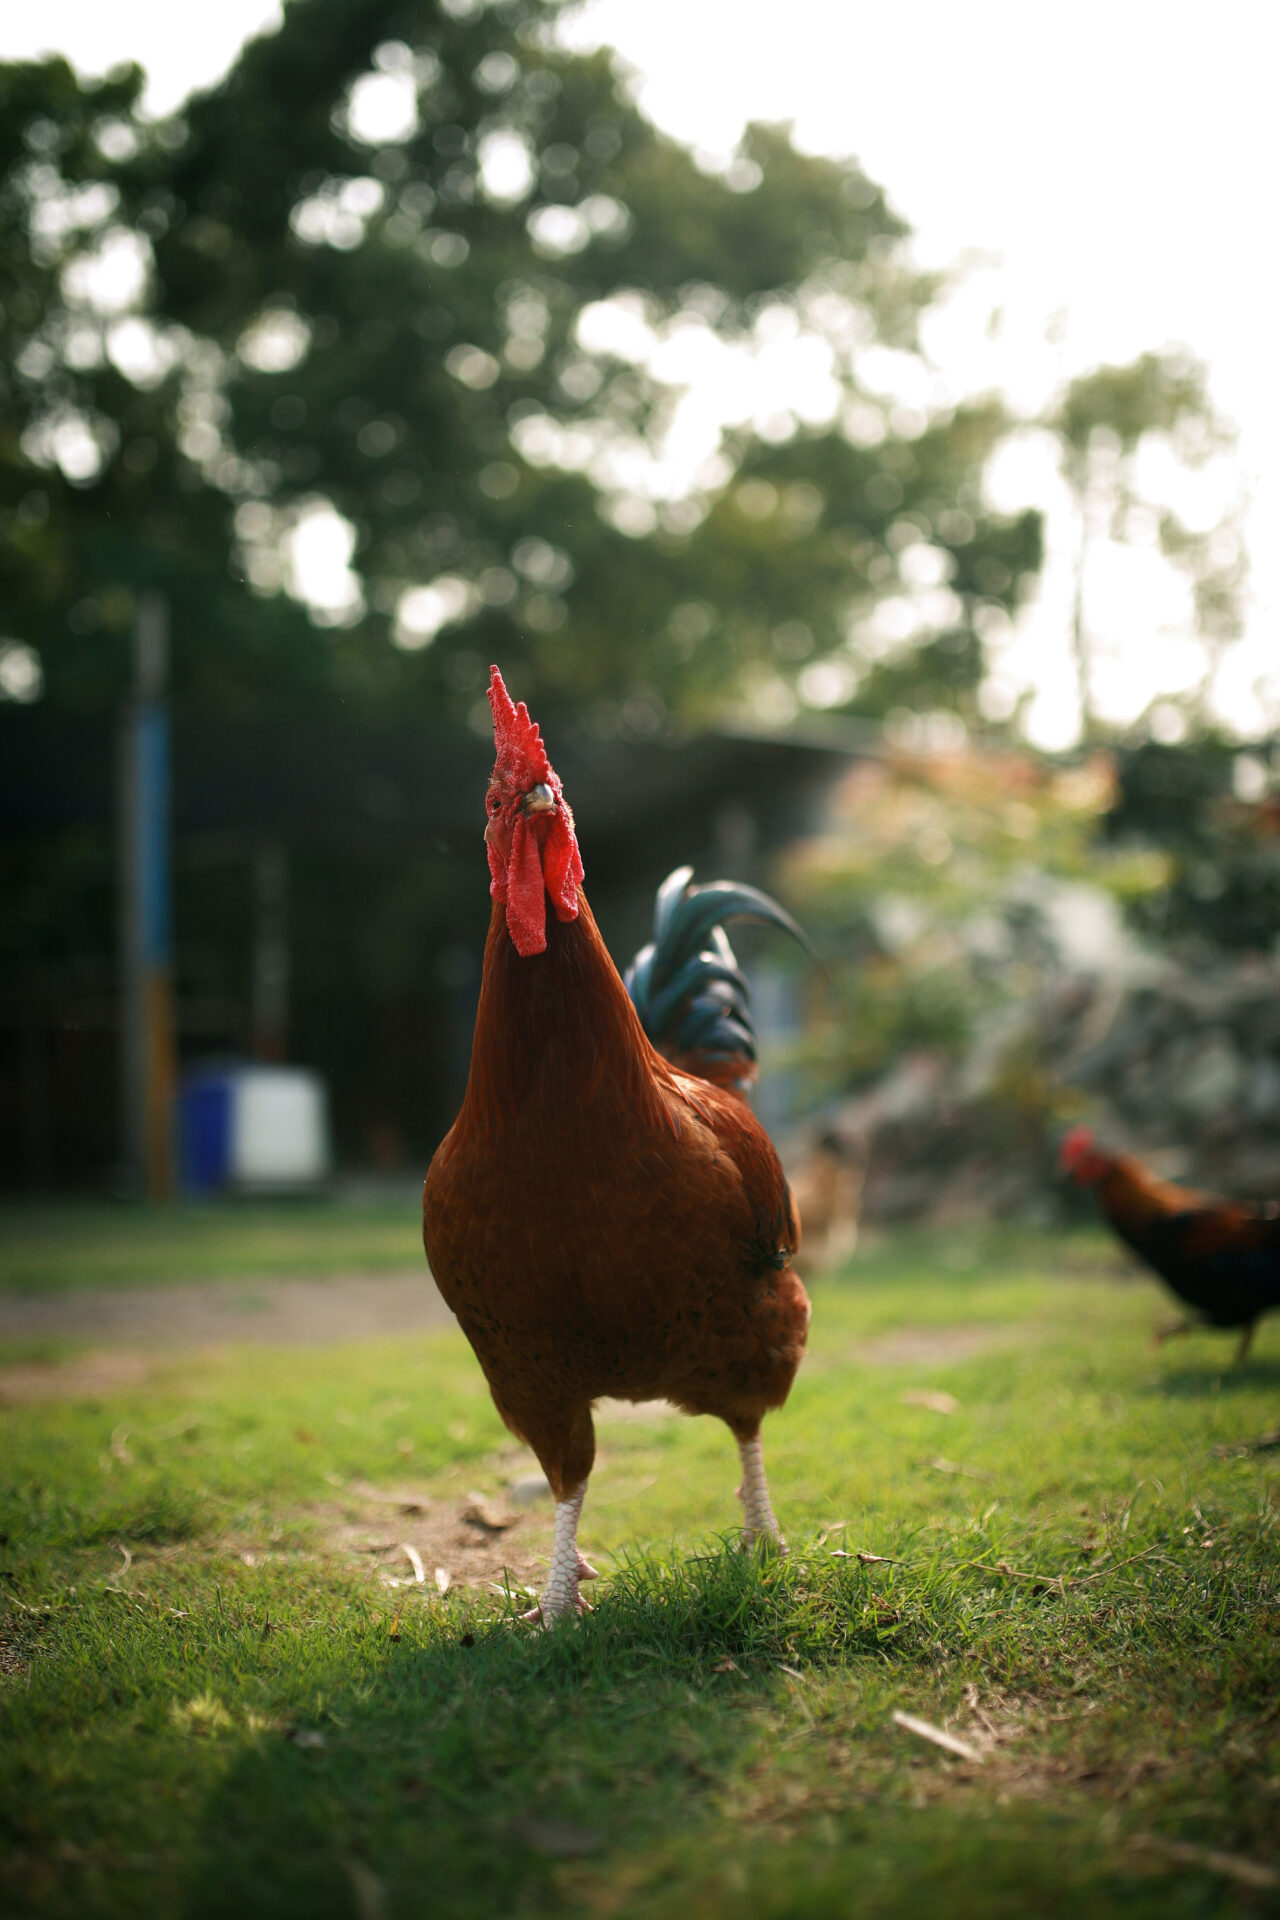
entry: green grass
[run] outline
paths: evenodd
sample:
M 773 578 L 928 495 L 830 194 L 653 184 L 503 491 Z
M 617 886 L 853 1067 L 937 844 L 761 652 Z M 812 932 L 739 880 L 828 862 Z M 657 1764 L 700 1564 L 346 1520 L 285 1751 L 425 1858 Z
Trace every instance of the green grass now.
M 413 1268 L 422 1262 L 421 1234 L 412 1202 L 375 1200 L 356 1203 L 310 1200 L 183 1203 L 157 1209 L 120 1202 L 0 1207 L 0 1291 L 49 1291 L 78 1287 L 295 1274 L 319 1274 Z
M 759 1562 L 732 1551 L 734 1449 L 717 1423 L 674 1419 L 606 1421 L 581 1536 L 601 1572 L 590 1615 L 545 1635 L 521 1625 L 501 1594 L 382 1584 L 395 1561 L 353 1551 L 370 1484 L 458 1505 L 523 1470 L 458 1336 L 171 1358 L 121 1395 L 33 1404 L 1 1413 L 0 1833 L 11 1912 L 40 1915 L 457 1916 L 613 1915 L 662 1920 L 728 1916 L 1197 1916 L 1276 1912 L 1280 1891 L 1247 1885 L 1249 1865 L 1280 1866 L 1280 1587 L 1276 1562 L 1277 1452 L 1248 1446 L 1278 1421 L 1280 1322 L 1264 1326 L 1248 1368 L 1228 1371 L 1229 1342 L 1206 1335 L 1152 1352 L 1146 1335 L 1167 1310 L 1153 1286 L 1119 1282 L 1100 1239 L 989 1235 L 896 1237 L 871 1250 L 846 1278 L 816 1283 L 813 1346 L 788 1407 L 765 1425 L 773 1497 L 792 1541 L 789 1559 Z M 947 1727 L 986 1756 L 980 1764 L 951 1757 L 893 1724 L 896 1709 Z M 541 1509 L 509 1537 L 513 1557 L 549 1538 Z M 950 1415 L 902 1398 L 921 1390 L 955 1397 Z M 415 1524 L 384 1504 L 388 1541 Z

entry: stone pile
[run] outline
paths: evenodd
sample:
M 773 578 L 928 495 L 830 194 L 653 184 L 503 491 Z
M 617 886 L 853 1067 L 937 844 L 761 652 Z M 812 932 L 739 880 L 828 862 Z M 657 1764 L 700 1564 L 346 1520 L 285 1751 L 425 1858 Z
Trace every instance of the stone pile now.
M 1067 1123 L 1085 1121 L 1110 1145 L 1135 1152 L 1167 1178 L 1242 1198 L 1280 1199 L 1280 966 L 1262 961 L 1202 973 L 1154 962 L 1110 977 L 1063 976 L 985 1024 L 958 1062 L 927 1051 L 905 1056 L 873 1087 L 844 1103 L 830 1124 L 867 1144 L 864 1218 L 881 1221 L 1045 1212 L 1061 1203 L 1054 1168 L 1057 1141 Z

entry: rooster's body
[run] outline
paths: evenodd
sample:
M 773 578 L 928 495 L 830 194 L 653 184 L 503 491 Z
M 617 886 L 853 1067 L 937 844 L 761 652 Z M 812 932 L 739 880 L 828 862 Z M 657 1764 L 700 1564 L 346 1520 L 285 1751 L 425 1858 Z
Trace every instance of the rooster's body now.
M 1270 1309 L 1280 1308 L 1280 1209 L 1230 1201 L 1163 1181 L 1134 1157 L 1098 1149 L 1086 1128 L 1075 1128 L 1063 1141 L 1060 1158 L 1064 1171 L 1080 1184 L 1096 1186 L 1102 1209 L 1116 1233 L 1206 1325 L 1241 1331 L 1237 1362 L 1245 1359 L 1258 1320 Z M 1186 1332 L 1194 1322 L 1186 1320 L 1165 1331 Z
M 577 1521 L 594 1457 L 593 1400 L 667 1398 L 691 1413 L 715 1413 L 730 1425 L 742 1453 L 746 1537 L 779 1536 L 765 1484 L 760 1446 L 761 1417 L 785 1400 L 804 1347 L 810 1308 L 789 1261 L 799 1232 L 782 1171 L 767 1136 L 739 1094 L 678 1069 L 654 1051 L 583 897 L 571 816 L 525 709 L 513 709 L 495 669 L 493 694 L 500 760 L 490 790 L 489 842 L 494 899 L 467 1091 L 459 1117 L 431 1163 L 424 1192 L 424 1239 L 433 1274 L 477 1353 L 503 1421 L 537 1453 L 557 1500 L 552 1572 L 540 1608 L 544 1619 L 577 1606 L 579 1577 L 591 1573 L 576 1550 Z

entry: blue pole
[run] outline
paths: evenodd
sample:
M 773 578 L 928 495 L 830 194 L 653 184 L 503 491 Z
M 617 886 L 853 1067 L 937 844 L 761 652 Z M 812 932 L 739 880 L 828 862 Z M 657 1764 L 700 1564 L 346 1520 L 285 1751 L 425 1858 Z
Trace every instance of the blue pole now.
M 147 595 L 140 601 L 135 631 L 135 689 L 124 717 L 121 760 L 122 1001 L 125 1168 L 129 1191 L 152 1200 L 166 1199 L 173 1191 L 173 1108 L 176 1072 L 171 968 L 172 958 L 170 860 L 170 748 L 168 711 L 162 698 L 166 679 L 168 630 L 167 604 L 157 595 Z

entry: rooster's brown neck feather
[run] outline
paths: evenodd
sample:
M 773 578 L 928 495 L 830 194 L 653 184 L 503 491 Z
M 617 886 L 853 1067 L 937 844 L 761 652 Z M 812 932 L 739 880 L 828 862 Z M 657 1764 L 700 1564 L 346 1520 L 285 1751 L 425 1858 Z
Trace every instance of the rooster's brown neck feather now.
M 578 916 L 567 923 L 548 917 L 546 952 L 521 957 L 510 938 L 502 905 L 495 900 L 487 940 L 469 1078 L 458 1125 L 464 1131 L 492 1132 L 505 1126 L 532 1101 L 552 1120 L 558 1108 L 572 1108 L 577 1121 L 598 1104 L 623 1109 L 642 1125 L 671 1128 L 674 1119 L 663 1092 L 677 1090 L 670 1067 L 652 1050 L 583 894 L 578 892 Z

